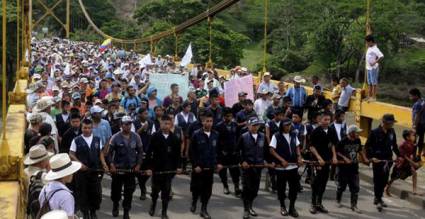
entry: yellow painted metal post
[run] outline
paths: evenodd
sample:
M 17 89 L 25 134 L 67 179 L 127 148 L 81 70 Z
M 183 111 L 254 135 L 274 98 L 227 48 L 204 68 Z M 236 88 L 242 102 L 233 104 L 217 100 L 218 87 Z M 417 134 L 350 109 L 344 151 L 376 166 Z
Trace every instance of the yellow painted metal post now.
M 207 63 L 207 68 L 213 68 L 212 53 L 212 17 L 209 16 L 208 19 L 209 35 L 209 59 Z
M 269 0 L 264 0 L 264 40 L 263 38 L 264 42 L 263 48 L 264 46 L 263 55 L 263 69 L 262 74 L 259 75 L 261 79 L 263 73 L 267 71 L 267 38 L 268 14 Z
M 70 30 L 70 16 L 71 12 L 70 8 L 71 4 L 71 0 L 66 0 L 66 21 L 65 26 L 66 34 L 66 38 L 69 38 Z
M 7 127 L 6 120 L 7 108 L 6 110 L 7 102 L 7 83 L 6 70 L 7 72 L 6 65 L 6 56 L 7 46 L 6 42 L 7 20 L 7 0 L 2 0 L 2 131 L 3 129 L 2 136 L 2 143 L 0 153 L 0 157 L 4 157 L 9 155 L 9 148 L 7 142 L 6 132 L 6 128 L 4 127 Z
M 371 4 L 371 0 L 366 0 L 366 29 L 366 36 L 372 34 L 372 32 L 370 24 L 370 16 Z M 363 90 L 368 91 L 367 78 L 368 77 L 367 74 L 366 64 L 365 63 L 364 81 L 363 86 Z M 366 53 L 368 48 L 367 43 L 365 46 L 365 50 L 364 52 Z

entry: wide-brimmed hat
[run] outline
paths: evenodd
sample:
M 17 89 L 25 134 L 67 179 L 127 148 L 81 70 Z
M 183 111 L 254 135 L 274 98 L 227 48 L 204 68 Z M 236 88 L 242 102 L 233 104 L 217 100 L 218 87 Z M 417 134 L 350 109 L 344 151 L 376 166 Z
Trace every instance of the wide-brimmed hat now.
M 54 155 L 55 156 L 51 157 L 49 162 L 50 164 L 51 170 L 46 174 L 45 179 L 49 181 L 63 178 L 64 177 L 71 175 L 76 172 L 80 169 L 82 165 L 80 162 L 72 161 L 71 160 L 68 154 L 64 153 Z
M 396 123 L 397 121 L 396 122 L 395 118 L 393 114 L 384 114 L 382 118 L 382 121 L 385 123 Z
M 347 133 L 351 133 L 354 132 L 359 133 L 363 131 L 363 130 L 358 127 L 359 126 L 352 124 L 354 125 L 350 125 L 347 130 Z
M 26 155 L 23 163 L 26 165 L 30 165 L 38 163 L 46 159 L 50 158 L 53 154 L 53 153 L 47 151 L 44 145 L 40 144 L 38 144 L 31 147 L 28 154 Z
M 306 81 L 303 77 L 299 76 L 295 76 L 293 80 L 294 82 L 299 83 L 305 83 Z
M 265 72 L 263 75 L 263 77 L 270 76 L 271 76 L 271 73 L 269 72 Z
M 41 219 L 68 219 L 68 216 L 66 212 L 62 210 L 53 210 L 48 212 L 42 216 L 41 215 Z
M 267 89 L 262 89 L 260 92 L 260 94 L 267 94 L 272 93 Z
M 54 104 L 54 103 L 51 97 L 50 98 L 48 97 L 43 97 L 39 100 L 38 100 L 34 108 L 33 107 L 33 112 L 41 112 L 43 111 Z

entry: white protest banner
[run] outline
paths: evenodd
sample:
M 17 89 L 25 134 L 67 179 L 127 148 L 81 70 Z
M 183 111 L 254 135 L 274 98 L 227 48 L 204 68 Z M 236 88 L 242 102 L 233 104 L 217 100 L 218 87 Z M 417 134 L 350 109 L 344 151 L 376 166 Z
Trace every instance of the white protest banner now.
M 230 80 L 224 83 L 224 92 L 225 104 L 228 108 L 234 106 L 232 105 L 238 102 L 238 94 L 239 92 L 243 92 L 247 93 L 247 98 L 252 100 L 254 99 L 253 84 L 253 79 L 252 75 L 249 75 L 244 77 Z
M 188 47 L 184 56 L 181 61 L 180 66 L 184 67 L 191 63 L 191 60 L 193 56 L 192 49 L 192 44 L 190 43 Z
M 185 100 L 189 91 L 189 81 L 188 76 L 187 74 L 183 75 L 182 74 L 166 73 L 155 73 L 149 75 L 150 87 L 153 87 L 157 89 L 157 97 L 161 99 L 162 100 L 167 96 L 171 94 L 170 86 L 175 83 L 175 84 L 179 85 L 179 95 L 183 97 Z
M 148 65 L 152 65 L 153 64 L 151 59 L 151 55 L 149 54 L 145 55 L 139 62 L 139 65 L 142 67 L 144 67 Z

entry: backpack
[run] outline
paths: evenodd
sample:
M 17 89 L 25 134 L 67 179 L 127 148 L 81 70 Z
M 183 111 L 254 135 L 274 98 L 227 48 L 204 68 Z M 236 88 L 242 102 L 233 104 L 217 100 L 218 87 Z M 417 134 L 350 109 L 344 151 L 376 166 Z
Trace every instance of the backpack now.
M 35 219 L 39 219 L 45 214 L 51 211 L 50 205 L 49 203 L 50 199 L 54 196 L 56 192 L 63 190 L 65 191 L 65 189 L 57 189 L 51 193 L 50 197 L 48 197 L 45 191 L 45 199 L 42 205 L 37 213 L 35 217 Z
M 31 218 L 35 218 L 40 208 L 39 197 L 41 191 L 44 185 L 42 181 L 42 177 L 43 171 L 40 171 L 30 177 L 30 181 L 28 194 L 27 213 Z

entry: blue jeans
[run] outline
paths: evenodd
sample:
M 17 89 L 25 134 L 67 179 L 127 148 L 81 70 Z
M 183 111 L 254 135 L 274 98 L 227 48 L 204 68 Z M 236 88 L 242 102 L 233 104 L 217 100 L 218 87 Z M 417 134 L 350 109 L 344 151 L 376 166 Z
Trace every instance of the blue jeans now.
M 367 77 L 368 81 L 367 79 L 369 85 L 377 85 L 378 83 L 379 72 L 379 68 L 377 68 L 375 69 L 367 70 L 368 78 Z

